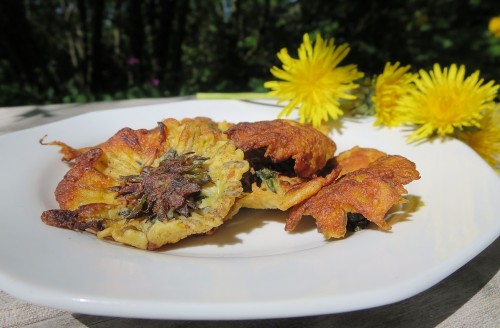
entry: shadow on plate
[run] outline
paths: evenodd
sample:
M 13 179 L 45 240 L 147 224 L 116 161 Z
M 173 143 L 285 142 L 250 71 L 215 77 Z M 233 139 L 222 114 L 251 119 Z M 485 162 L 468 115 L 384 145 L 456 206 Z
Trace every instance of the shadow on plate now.
M 223 246 L 240 244 L 243 241 L 237 236 L 243 234 L 249 234 L 254 230 L 262 228 L 267 224 L 271 222 L 282 224 L 284 234 L 298 235 L 308 233 L 317 229 L 315 220 L 310 216 L 305 216 L 293 232 L 288 232 L 284 231 L 285 223 L 288 213 L 277 210 L 264 210 L 242 209 L 238 214 L 215 230 L 208 234 L 191 236 L 175 244 L 166 245 L 158 250 L 160 251 L 173 250 L 189 247 L 195 247 L 208 245 Z M 412 214 L 417 211 L 424 204 L 419 196 L 411 195 L 406 195 L 407 202 L 393 207 L 388 214 L 387 221 L 392 225 L 409 220 Z M 365 229 L 379 230 L 372 222 Z M 344 238 L 347 238 L 355 232 L 348 232 Z M 331 241 L 342 240 L 340 239 L 332 239 Z
M 188 247 L 194 247 L 208 245 L 222 246 L 233 245 L 242 243 L 242 239 L 239 238 L 238 235 L 251 233 L 254 230 L 262 228 L 268 223 L 275 222 L 283 224 L 283 233 L 287 233 L 284 230 L 285 220 L 288 213 L 277 210 L 263 210 L 241 209 L 240 212 L 231 219 L 219 227 L 214 231 L 208 234 L 191 236 L 175 244 L 166 245 L 158 250 L 160 251 L 180 249 Z

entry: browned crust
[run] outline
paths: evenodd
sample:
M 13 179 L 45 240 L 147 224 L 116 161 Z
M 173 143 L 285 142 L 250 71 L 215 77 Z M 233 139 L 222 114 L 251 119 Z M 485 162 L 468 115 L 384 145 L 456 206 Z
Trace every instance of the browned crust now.
M 334 154 L 336 150 L 336 145 L 332 140 L 311 126 L 301 124 L 287 120 L 274 120 L 272 121 L 263 121 L 251 123 L 245 122 L 236 124 L 227 130 L 227 134 L 232 141 L 236 143 L 237 147 L 246 152 L 255 149 L 266 148 L 265 157 L 269 157 L 275 164 L 290 159 L 295 159 L 294 170 L 297 175 L 302 178 L 307 178 L 312 176 L 324 167 L 327 162 Z
M 366 167 L 377 159 L 388 154 L 379 150 L 371 148 L 364 148 L 356 146 L 341 153 L 335 157 L 336 162 L 338 166 L 341 170 L 340 175 L 344 175 L 362 168 Z
M 98 148 L 106 151 L 111 150 L 117 147 L 125 147 L 140 153 L 142 155 L 154 156 L 158 150 L 158 145 L 162 143 L 166 138 L 165 124 L 161 123 L 158 123 L 158 127 L 151 129 L 142 129 L 134 130 L 130 128 L 123 128 L 105 142 L 92 147 L 74 148 L 61 141 L 57 141 L 45 142 L 45 137 L 40 140 L 41 145 L 51 145 L 60 147 L 60 152 L 63 156 L 61 160 L 71 162 L 81 155 L 91 150 Z
M 69 210 L 59 210 L 57 209 L 44 211 L 41 216 L 42 221 L 46 224 L 52 226 L 66 229 L 83 231 L 89 229 L 94 231 L 99 231 L 103 229 L 103 219 L 97 219 L 94 217 L 107 208 L 106 204 L 90 204 L 92 205 L 83 206 L 77 210 L 73 211 Z
M 294 230 L 303 215 L 311 215 L 316 220 L 318 231 L 324 234 L 326 238 L 341 238 L 346 234 L 347 213 L 359 213 L 384 230 L 390 230 L 391 226 L 384 219 L 386 214 L 393 205 L 405 201 L 401 194 L 407 193 L 403 185 L 420 178 L 419 174 L 414 163 L 399 155 L 386 155 L 378 159 L 365 168 L 360 169 L 347 174 L 324 187 L 314 196 L 293 208 L 287 220 L 285 230 L 290 231 Z

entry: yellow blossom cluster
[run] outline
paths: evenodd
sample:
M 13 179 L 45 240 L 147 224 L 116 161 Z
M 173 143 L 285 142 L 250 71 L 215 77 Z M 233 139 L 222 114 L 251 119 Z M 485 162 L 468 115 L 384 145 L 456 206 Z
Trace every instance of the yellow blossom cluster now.
M 457 137 L 465 141 L 481 155 L 496 169 L 500 163 L 500 108 L 495 102 L 500 86 L 491 81 L 485 84 L 478 70 L 467 77 L 465 66 L 453 64 L 443 68 L 436 63 L 430 71 L 420 69 L 417 75 L 408 72 L 409 66 L 398 68 L 399 62 L 393 65 L 387 64 L 382 74 L 376 78 L 374 100 L 376 123 L 383 124 L 388 126 L 411 125 L 416 127 L 415 131 L 408 137 L 409 141 L 415 141 L 434 136 L 443 137 L 448 136 Z
M 402 124 L 414 124 L 420 127 L 408 138 L 412 140 L 419 140 L 436 134 L 440 136 L 452 135 L 455 131 L 468 127 L 480 127 L 480 120 L 488 111 L 494 108 L 494 100 L 498 92 L 499 86 L 492 81 L 485 84 L 478 70 L 466 78 L 465 65 L 458 66 L 453 64 L 449 67 L 442 68 L 439 64 L 435 64 L 432 70 L 428 71 L 421 69 L 417 77 L 412 80 L 411 86 L 407 85 L 409 77 L 405 79 L 400 78 L 396 71 L 391 70 L 392 65 L 387 65 L 385 70 L 376 80 L 377 88 L 375 92 L 375 98 L 379 94 L 384 94 L 395 88 L 395 84 L 406 91 L 402 93 L 392 93 L 387 97 L 392 99 L 391 107 L 380 101 L 375 102 L 376 117 L 382 117 L 394 112 L 396 107 L 397 113 L 387 125 L 394 126 Z
M 495 103 L 500 86 L 493 81 L 485 82 L 478 70 L 467 76 L 465 66 L 453 64 L 446 68 L 436 63 L 429 71 L 421 69 L 416 74 L 410 71 L 411 67 L 388 62 L 382 73 L 374 78 L 372 100 L 375 113 L 375 124 L 391 127 L 406 125 L 414 127 L 414 132 L 408 137 L 408 141 L 416 141 L 431 137 L 456 137 L 466 142 L 472 147 L 496 169 L 500 167 L 500 105 Z M 336 45 L 333 39 L 325 40 L 318 34 L 314 43 L 306 33 L 298 50 L 298 58 L 291 57 L 286 48 L 279 51 L 278 57 L 282 63 L 282 68 L 272 67 L 270 72 L 281 81 L 268 81 L 263 85 L 270 90 L 269 96 L 277 98 L 279 103 L 287 103 L 279 116 L 288 116 L 297 108 L 300 121 L 318 127 L 330 119 L 337 119 L 344 114 L 339 101 L 356 99 L 355 91 L 360 85 L 356 83 L 365 75 L 354 65 L 339 66 L 350 51 L 349 44 Z M 490 22 L 489 30 L 493 33 L 500 33 L 500 17 Z
M 462 131 L 458 134 L 458 138 L 462 140 L 470 146 L 494 168 L 500 173 L 500 104 L 496 104 L 496 107 L 491 110 L 487 111 L 480 121 L 480 129 L 476 129 L 467 131 Z
M 500 37 L 500 16 L 495 16 L 497 17 L 493 17 L 490 19 L 488 27 L 490 32 L 495 36 L 498 37 Z

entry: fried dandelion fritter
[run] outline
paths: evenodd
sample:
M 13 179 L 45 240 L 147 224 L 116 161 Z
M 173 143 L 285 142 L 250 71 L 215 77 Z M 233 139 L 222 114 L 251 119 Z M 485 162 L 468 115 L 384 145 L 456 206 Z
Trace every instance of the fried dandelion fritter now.
M 156 249 L 168 243 L 174 243 L 193 234 L 204 234 L 219 226 L 230 217 L 232 207 L 242 192 L 241 178 L 249 168 L 248 162 L 244 160 L 244 154 L 217 127 L 216 123 L 207 118 L 183 119 L 182 121 L 166 118 L 156 129 L 144 130 L 122 129 L 107 141 L 97 146 L 78 149 L 72 148 L 60 142 L 48 143 L 61 146 L 63 159 L 72 161 L 73 165 L 57 187 L 55 193 L 60 209 L 45 211 L 42 215 L 42 220 L 49 225 L 76 230 L 88 230 L 97 234 L 98 238 L 107 238 L 142 249 Z
M 235 124 L 229 127 L 226 133 L 237 146 L 245 152 L 245 158 L 250 164 L 251 169 L 246 174 L 245 193 L 237 200 L 236 208 L 273 209 L 285 210 L 305 200 L 319 191 L 321 187 L 332 181 L 335 177 L 330 175 L 322 176 L 317 175 L 325 166 L 336 150 L 336 145 L 332 140 L 311 126 L 288 120 L 257 121 L 253 123 L 246 122 Z
M 384 155 L 372 162 L 365 168 L 361 168 L 346 174 L 322 188 L 318 193 L 297 206 L 293 207 L 286 222 L 285 231 L 293 231 L 302 217 L 309 214 L 316 220 L 318 231 L 328 238 L 341 238 L 346 234 L 347 218 L 349 213 L 361 214 L 365 218 L 384 230 L 390 230 L 391 226 L 385 221 L 385 215 L 393 205 L 407 201 L 401 195 L 408 192 L 402 186 L 420 178 L 419 174 L 414 163 L 403 157 L 396 155 Z
M 46 224 L 67 229 L 92 232 L 102 239 L 108 239 L 142 249 L 154 250 L 166 244 L 175 243 L 191 235 L 210 233 L 237 213 L 241 208 L 290 210 L 285 227 L 285 231 L 293 231 L 304 215 L 310 215 L 316 220 L 318 231 L 328 238 L 342 238 L 348 230 L 354 230 L 372 222 L 385 231 L 392 228 L 384 219 L 391 206 L 406 201 L 401 195 L 408 193 L 403 186 L 420 177 L 415 164 L 402 156 L 386 154 L 378 149 L 355 147 L 335 156 L 336 145 L 330 138 L 311 126 L 283 119 L 250 123 L 215 122 L 207 118 L 200 117 L 192 119 L 164 119 L 155 129 L 139 129 L 123 128 L 105 142 L 92 147 L 74 148 L 59 140 L 41 144 L 60 146 L 61 158 L 72 166 L 54 191 L 59 208 L 43 212 L 41 218 Z
M 357 146 L 352 148 L 341 153 L 335 157 L 336 167 L 340 169 L 339 175 L 344 175 L 362 168 L 364 168 L 377 159 L 388 154 L 379 150 L 371 148 L 364 148 Z
M 289 120 L 278 119 L 278 120 L 256 122 L 252 123 L 245 122 L 236 124 L 228 129 L 226 132 L 230 139 L 235 142 L 238 148 L 247 153 L 251 151 L 263 152 L 262 159 L 269 159 L 274 165 L 278 166 L 287 162 L 293 161 L 293 170 L 296 175 L 301 178 L 310 178 L 325 166 L 327 162 L 334 154 L 336 150 L 336 145 L 332 140 L 311 126 L 302 124 Z

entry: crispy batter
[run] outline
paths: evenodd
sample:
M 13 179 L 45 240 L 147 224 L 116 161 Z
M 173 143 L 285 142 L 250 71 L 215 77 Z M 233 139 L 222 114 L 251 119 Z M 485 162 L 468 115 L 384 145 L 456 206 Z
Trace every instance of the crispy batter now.
M 387 154 L 376 149 L 370 148 L 363 148 L 356 146 L 341 153 L 334 158 L 337 164 L 337 167 L 341 168 L 340 175 L 344 175 L 351 172 L 355 171 L 361 168 L 364 168 L 377 159 Z
M 336 148 L 335 143 L 314 128 L 291 121 L 285 120 L 274 120 L 254 123 L 239 123 L 229 127 L 227 134 L 245 153 L 245 159 L 249 161 L 255 182 L 251 183 L 249 189 L 237 200 L 235 208 L 274 209 L 286 210 L 291 207 L 298 204 L 317 193 L 323 186 L 331 182 L 337 176 L 316 176 L 334 154 Z M 273 172 L 272 177 L 263 177 L 263 172 Z
M 66 175 L 56 188 L 55 195 L 61 209 L 73 210 L 84 204 L 100 202 L 111 203 L 115 193 L 107 189 L 116 185 L 116 181 L 122 176 L 137 174 L 142 167 L 150 165 L 163 154 L 167 151 L 165 125 L 161 124 L 156 128 L 149 130 L 143 129 L 135 130 L 128 128 L 123 128 L 105 142 L 93 147 L 88 147 L 76 149 L 60 142 L 53 142 L 47 144 L 61 146 L 60 151 L 63 155 L 63 161 L 74 161 L 74 166 Z
M 60 209 L 47 211 L 42 214 L 42 220 L 49 225 L 78 230 L 90 230 L 102 238 L 111 238 L 116 241 L 144 249 L 155 249 L 167 243 L 174 243 L 190 235 L 207 233 L 227 220 L 237 197 L 242 193 L 241 178 L 249 168 L 248 162 L 244 160 L 244 154 L 218 128 L 216 123 L 206 118 L 181 120 L 165 119 L 156 129 L 144 130 L 122 129 L 107 141 L 96 146 L 79 149 L 72 148 L 62 143 L 48 143 L 61 146 L 65 160 L 71 160 L 74 164 L 57 187 L 55 193 Z M 171 155 L 172 150 L 179 154 L 178 158 Z
M 142 129 L 134 130 L 130 128 L 124 128 L 120 130 L 107 141 L 95 146 L 79 148 L 74 148 L 61 141 L 56 141 L 46 142 L 42 139 L 40 142 L 44 145 L 54 145 L 60 147 L 60 152 L 63 156 L 61 160 L 69 162 L 75 159 L 79 156 L 93 149 L 99 148 L 106 152 L 116 152 L 116 149 L 120 149 L 120 152 L 125 150 L 130 157 L 150 160 L 158 156 L 158 152 L 162 152 L 164 150 L 158 148 L 165 140 L 165 124 L 158 124 L 158 127 L 154 129 Z
M 341 238 L 346 234 L 347 213 L 358 213 L 384 230 L 390 230 L 391 226 L 385 222 L 384 218 L 389 209 L 395 204 L 405 202 L 405 199 L 400 195 L 407 192 L 402 186 L 421 177 L 414 163 L 401 156 L 395 155 L 387 155 L 379 158 L 364 168 L 348 173 L 323 188 L 315 195 L 292 209 L 286 223 L 285 231 L 293 231 L 303 215 L 311 215 L 316 220 L 318 231 L 328 238 Z
M 366 223 L 366 219 L 378 225 L 383 231 L 392 229 L 385 221 L 386 212 L 395 204 L 406 201 L 401 195 L 407 193 L 403 185 L 420 178 L 414 163 L 401 156 L 386 154 L 376 149 L 355 147 L 334 157 L 337 145 L 328 137 L 310 126 L 286 120 L 279 120 L 233 124 L 200 118 L 179 120 L 165 118 L 154 130 L 123 128 L 105 142 L 94 146 L 77 149 L 59 141 L 40 143 L 59 146 L 64 159 L 73 165 L 54 192 L 61 209 L 42 212 L 42 221 L 49 225 L 76 230 L 86 230 L 97 234 L 98 238 L 107 238 L 142 249 L 156 249 L 167 243 L 174 243 L 192 234 L 208 234 L 234 215 L 242 208 L 291 210 L 285 226 L 285 231 L 293 231 L 304 214 L 316 218 L 318 230 L 327 238 L 339 238 L 345 235 L 348 215 L 357 214 Z
M 274 120 L 272 121 L 264 121 L 252 123 L 245 122 L 236 124 L 228 129 L 226 132 L 230 139 L 236 143 L 237 147 L 246 153 L 254 150 L 265 149 L 264 157 L 269 159 L 274 163 L 280 163 L 292 159 L 295 161 L 293 168 L 296 175 L 302 178 L 310 178 L 325 166 L 328 160 L 334 155 L 336 148 L 335 143 L 328 137 L 312 127 L 288 120 Z
M 90 206 L 95 204 L 91 204 L 80 207 L 80 211 L 62 210 L 48 210 L 43 212 L 41 218 L 43 222 L 49 225 L 73 230 L 89 230 L 98 231 L 103 229 L 102 225 L 103 219 L 95 219 L 84 214 L 85 212 L 89 212 L 84 208 L 92 207 L 99 210 L 102 212 L 108 209 L 100 204 L 100 206 Z M 103 217 L 104 213 L 98 213 Z M 94 210 L 93 214 L 97 214 Z
M 277 175 L 272 183 L 272 190 L 266 183 L 262 183 L 259 187 L 256 183 L 252 183 L 252 188 L 250 192 L 245 192 L 237 201 L 235 207 L 240 208 L 267 209 L 277 209 L 285 211 L 295 205 L 299 204 L 314 195 L 324 186 L 332 182 L 338 175 L 339 171 L 335 171 L 324 177 L 316 177 L 309 179 L 303 179 L 296 177 L 288 177 L 284 175 Z

